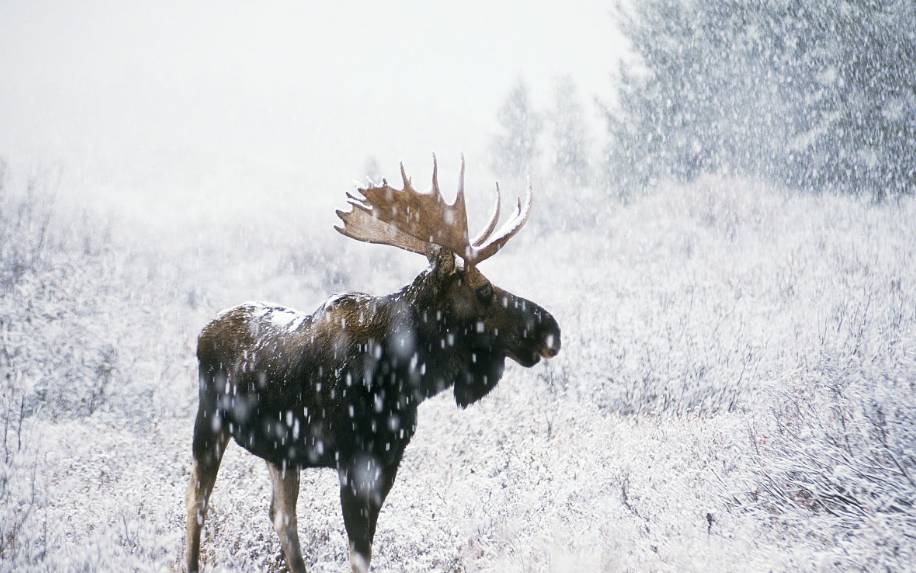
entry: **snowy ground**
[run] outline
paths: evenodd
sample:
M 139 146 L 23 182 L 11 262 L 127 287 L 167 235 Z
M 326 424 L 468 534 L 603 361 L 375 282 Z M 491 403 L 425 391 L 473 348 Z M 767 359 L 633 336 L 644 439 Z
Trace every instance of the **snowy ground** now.
M 374 571 L 643 571 L 900 570 L 913 567 L 916 529 L 916 200 L 879 205 L 842 197 L 783 194 L 745 181 L 708 179 L 687 187 L 669 187 L 625 205 L 612 203 L 583 228 L 551 229 L 541 223 L 482 269 L 496 284 L 546 306 L 563 327 L 563 350 L 557 359 L 529 370 L 512 366 L 495 392 L 467 411 L 458 411 L 449 393 L 421 405 L 419 427 L 379 522 L 373 566 Z M 423 261 L 372 246 L 349 244 L 326 225 L 291 234 L 287 226 L 256 220 L 211 222 L 180 240 L 150 240 L 141 229 L 105 238 L 92 221 L 74 225 L 50 222 L 47 240 L 37 244 L 37 215 L 18 234 L 0 230 L 5 285 L 0 306 L 0 369 L 4 442 L 0 468 L 0 571 L 176 570 L 182 546 L 183 509 L 196 390 L 193 351 L 197 330 L 221 308 L 257 297 L 311 310 L 333 291 L 357 290 L 381 294 L 411 280 Z M 232 445 L 224 458 L 205 531 L 202 556 L 206 565 L 220 571 L 281 570 L 280 550 L 267 516 L 269 486 L 265 464 Z M 298 506 L 305 562 L 315 571 L 344 571 L 347 545 L 332 471 L 305 471 Z

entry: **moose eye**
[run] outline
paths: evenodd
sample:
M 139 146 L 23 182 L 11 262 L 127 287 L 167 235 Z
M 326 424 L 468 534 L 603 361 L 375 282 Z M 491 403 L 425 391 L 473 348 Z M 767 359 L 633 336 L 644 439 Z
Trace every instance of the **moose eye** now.
M 478 298 L 481 302 L 487 303 L 491 302 L 493 295 L 493 289 L 491 283 L 486 283 L 486 284 L 476 289 L 476 294 Z

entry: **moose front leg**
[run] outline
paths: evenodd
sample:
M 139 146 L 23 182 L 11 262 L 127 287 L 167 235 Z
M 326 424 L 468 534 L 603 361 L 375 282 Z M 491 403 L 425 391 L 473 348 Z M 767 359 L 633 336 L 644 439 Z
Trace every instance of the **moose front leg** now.
M 300 469 L 285 467 L 269 462 L 267 463 L 270 472 L 273 492 L 270 508 L 270 517 L 275 530 L 278 536 L 287 567 L 291 573 L 307 573 L 301 551 L 300 541 L 298 537 L 296 507 L 299 490 L 300 476 Z
M 359 458 L 352 463 L 339 469 L 341 482 L 341 502 L 345 526 L 348 534 L 351 569 L 353 573 L 368 573 L 371 556 L 371 547 L 380 510 L 394 482 L 398 466 L 380 467 L 373 462 L 371 458 Z

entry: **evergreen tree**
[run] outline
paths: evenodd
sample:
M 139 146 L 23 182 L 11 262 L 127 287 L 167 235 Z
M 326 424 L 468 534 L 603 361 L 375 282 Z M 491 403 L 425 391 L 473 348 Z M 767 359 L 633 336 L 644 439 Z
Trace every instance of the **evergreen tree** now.
M 527 84 L 520 79 L 512 88 L 507 98 L 498 111 L 497 118 L 500 129 L 491 142 L 491 167 L 498 177 L 515 178 L 529 176 L 535 171 L 538 154 L 538 141 L 542 128 L 542 119 L 532 108 L 529 99 Z
M 916 4 L 909 2 L 879 2 L 856 0 L 801 2 L 795 0 L 755 3 L 739 0 L 646 0 L 621 13 L 624 29 L 638 58 L 620 67 L 616 107 L 608 112 L 607 177 L 625 188 L 637 188 L 660 178 L 689 180 L 702 172 L 729 172 L 761 177 L 796 187 L 890 194 L 914 191 L 916 177 L 916 64 Z
M 547 117 L 550 129 L 552 158 L 552 167 L 556 175 L 565 181 L 577 186 L 587 185 L 589 180 L 588 140 L 582 108 L 575 83 L 570 76 L 563 76 L 555 80 L 553 108 Z

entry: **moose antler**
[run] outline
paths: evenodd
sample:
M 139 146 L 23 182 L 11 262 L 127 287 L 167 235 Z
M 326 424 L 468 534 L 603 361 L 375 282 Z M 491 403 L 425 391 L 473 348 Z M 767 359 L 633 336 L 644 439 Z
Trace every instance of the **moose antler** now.
M 469 236 L 464 191 L 464 159 L 462 155 L 458 192 L 453 203 L 449 204 L 442 198 L 437 179 L 437 162 L 434 154 L 433 163 L 432 190 L 428 193 L 418 192 L 412 186 L 402 164 L 400 168 L 403 181 L 403 190 L 395 190 L 384 179 L 382 185 L 357 189 L 362 197 L 346 194 L 352 210 L 348 212 L 336 211 L 344 225 L 334 227 L 342 234 L 361 241 L 379 244 L 386 244 L 424 255 L 431 255 L 435 246 L 446 248 L 464 260 L 466 265 L 473 266 L 492 256 L 502 248 L 526 223 L 530 209 L 532 196 L 529 188 L 524 204 L 519 200 L 513 216 L 493 235 L 500 213 L 500 194 L 497 186 L 494 212 L 484 230 L 471 242 Z

